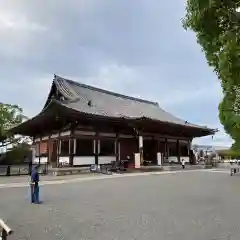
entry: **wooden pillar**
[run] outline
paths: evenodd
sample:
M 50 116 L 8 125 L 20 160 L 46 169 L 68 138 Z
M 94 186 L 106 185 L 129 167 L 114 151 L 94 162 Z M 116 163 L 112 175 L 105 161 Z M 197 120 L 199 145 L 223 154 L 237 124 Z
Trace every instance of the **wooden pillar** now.
M 39 161 L 38 165 L 40 165 L 41 161 L 40 155 L 41 145 L 41 136 L 40 138 L 38 146 L 38 149 Z
M 187 148 L 188 150 L 189 163 L 194 164 L 196 164 L 196 157 L 195 159 L 192 155 L 191 157 L 191 150 L 190 152 L 191 148 L 191 140 L 188 140 Z
M 98 131 L 96 131 L 94 141 L 94 150 L 95 160 L 95 164 L 97 164 L 98 166 L 99 160 L 98 162 L 99 156 L 99 149 L 100 151 L 99 146 L 99 136 L 98 138 L 99 134 Z
M 179 138 L 177 141 L 177 151 L 178 163 L 180 163 L 181 159 L 180 160 L 181 156 L 180 145 Z
M 164 158 L 167 159 L 168 157 L 168 140 L 169 139 L 165 138 L 165 142 L 164 147 L 165 148 L 164 151 Z
M 75 145 L 74 140 L 72 136 L 69 138 L 69 164 L 72 168 L 73 164 L 74 152 L 74 143 Z
M 69 164 L 72 168 L 73 165 L 74 151 L 74 149 L 75 141 L 73 135 L 74 131 L 71 127 L 70 133 L 69 144 Z
M 191 140 L 188 140 L 188 154 L 190 157 L 190 152 L 191 148 L 190 150 L 191 146 Z
M 50 152 L 52 151 L 52 145 L 50 148 L 51 140 L 50 136 L 49 135 L 47 142 L 47 164 L 49 165 L 50 164 L 51 154 Z
M 116 136 L 115 147 L 116 161 L 120 161 L 120 143 L 119 134 L 117 131 Z
M 56 163 L 57 167 L 59 167 L 59 160 L 61 152 L 61 143 L 60 136 L 60 132 L 58 133 L 57 142 L 57 165 Z

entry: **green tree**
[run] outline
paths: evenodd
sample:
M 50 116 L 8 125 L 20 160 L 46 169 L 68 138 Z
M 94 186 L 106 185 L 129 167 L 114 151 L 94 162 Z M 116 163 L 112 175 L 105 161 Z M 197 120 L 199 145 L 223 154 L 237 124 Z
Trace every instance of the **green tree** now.
M 230 158 L 228 157 L 235 158 L 239 158 L 240 156 L 240 151 L 235 151 L 231 149 L 232 150 L 224 150 L 218 151 L 218 155 L 222 157 L 225 157 Z
M 24 163 L 24 162 L 26 159 L 31 153 L 30 149 L 30 145 L 24 142 L 25 143 L 20 143 L 15 146 L 10 150 L 6 153 L 5 157 L 6 161 L 3 163 L 7 164 L 12 163 L 10 164 L 17 163 Z
M 219 105 L 219 118 L 226 132 L 232 137 L 235 142 L 233 146 L 235 148 L 240 149 L 240 14 L 238 11 L 240 4 L 240 0 L 187 0 L 186 14 L 183 20 L 183 25 L 185 29 L 190 29 L 196 33 L 197 42 L 200 44 L 205 55 L 208 63 L 212 68 L 221 82 L 223 93 L 223 97 L 222 101 Z
M 14 126 L 21 123 L 21 122 L 27 117 L 23 116 L 23 111 L 19 106 L 15 105 L 0 103 L 0 146 L 3 146 L 14 142 L 18 140 L 19 139 L 14 138 L 14 136 L 9 135 L 8 132 L 9 129 Z

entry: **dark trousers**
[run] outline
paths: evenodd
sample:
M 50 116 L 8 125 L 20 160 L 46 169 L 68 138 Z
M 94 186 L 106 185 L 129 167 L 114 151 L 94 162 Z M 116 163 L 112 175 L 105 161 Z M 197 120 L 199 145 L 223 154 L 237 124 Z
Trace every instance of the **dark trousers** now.
M 32 185 L 30 186 L 31 190 L 31 203 L 39 203 L 39 186 L 34 184 L 35 185 Z

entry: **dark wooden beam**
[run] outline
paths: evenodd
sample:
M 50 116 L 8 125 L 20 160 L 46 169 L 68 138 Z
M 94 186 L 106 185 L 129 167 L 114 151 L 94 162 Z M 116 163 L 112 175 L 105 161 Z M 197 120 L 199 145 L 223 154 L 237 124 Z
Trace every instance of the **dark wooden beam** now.
M 95 141 L 94 148 L 95 160 L 95 164 L 97 164 L 98 166 L 99 160 L 99 149 L 100 151 L 99 147 L 99 143 L 98 145 L 99 141 L 99 133 L 97 129 L 96 128 L 95 135 L 95 139 L 92 141 Z

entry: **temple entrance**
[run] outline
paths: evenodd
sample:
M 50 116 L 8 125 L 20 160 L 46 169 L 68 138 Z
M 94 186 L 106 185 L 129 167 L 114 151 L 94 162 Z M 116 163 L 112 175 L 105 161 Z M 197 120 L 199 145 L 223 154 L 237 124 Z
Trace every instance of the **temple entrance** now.
M 143 157 L 144 161 L 151 165 L 157 165 L 157 155 L 158 141 L 154 139 L 144 139 L 143 142 Z
M 137 139 L 133 138 L 127 138 L 123 139 L 120 139 L 120 160 L 125 160 L 130 159 L 131 162 L 134 162 L 134 154 L 138 152 L 139 151 L 138 147 L 138 143 Z

